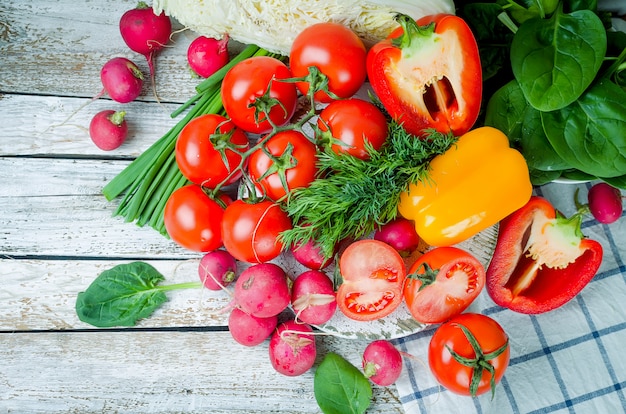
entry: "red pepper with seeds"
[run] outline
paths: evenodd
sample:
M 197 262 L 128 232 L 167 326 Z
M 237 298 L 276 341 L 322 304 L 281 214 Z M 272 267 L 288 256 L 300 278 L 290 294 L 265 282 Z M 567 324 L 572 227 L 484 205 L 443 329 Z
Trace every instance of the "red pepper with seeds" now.
M 407 131 L 421 137 L 427 129 L 435 129 L 443 133 L 451 132 L 458 136 L 470 130 L 478 117 L 482 95 L 482 71 L 479 53 L 475 37 L 466 22 L 458 16 L 447 14 L 427 16 L 416 21 L 408 16 L 400 14 L 397 19 L 401 27 L 392 32 L 389 37 L 373 46 L 367 54 L 367 74 L 372 87 L 383 105 L 393 119 L 402 124 Z
M 529 314 L 539 314 L 558 308 L 573 298 L 588 284 L 598 271 L 603 257 L 603 250 L 601 244 L 594 240 L 586 238 L 581 233 L 582 212 L 578 212 L 568 219 L 555 209 L 549 201 L 541 197 L 533 196 L 526 205 L 501 221 L 497 244 L 491 261 L 487 270 L 487 289 L 490 296 L 497 304 L 517 312 Z

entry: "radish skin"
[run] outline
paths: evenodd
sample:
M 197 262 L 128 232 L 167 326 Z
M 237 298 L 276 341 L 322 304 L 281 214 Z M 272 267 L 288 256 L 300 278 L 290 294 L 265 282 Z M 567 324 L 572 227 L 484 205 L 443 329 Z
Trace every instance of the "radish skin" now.
M 153 9 L 141 0 L 134 9 L 127 10 L 120 19 L 119 25 L 120 33 L 124 41 L 130 49 L 144 56 L 147 62 L 153 87 L 155 89 L 155 69 L 154 56 L 159 51 L 169 42 L 172 31 L 172 24 L 170 19 L 163 11 L 158 15 L 154 13 Z
M 113 100 L 120 103 L 127 103 L 133 101 L 140 95 L 142 90 L 144 77 L 141 71 L 137 65 L 129 59 L 121 57 L 115 57 L 106 62 L 101 69 L 100 74 L 103 89 L 94 99 L 98 98 L 106 93 Z
M 204 36 L 200 36 L 192 41 L 188 48 L 187 55 L 188 64 L 195 74 L 203 78 L 207 78 L 227 64 L 229 62 L 228 45 L 229 38 L 226 34 L 222 39 L 211 38 Z
M 269 347 L 269 355 L 271 364 L 276 371 L 287 376 L 299 376 L 306 372 L 313 366 L 316 356 L 316 348 L 315 339 L 312 333 L 312 329 L 309 325 L 297 323 L 293 320 L 289 320 L 279 325 L 271 336 Z
M 90 137 L 96 146 L 102 150 L 106 151 L 110 151 L 120 147 L 127 137 L 128 131 L 128 127 L 125 117 L 126 113 L 123 111 L 105 110 L 96 114 L 91 120 L 89 128 L 89 133 Z

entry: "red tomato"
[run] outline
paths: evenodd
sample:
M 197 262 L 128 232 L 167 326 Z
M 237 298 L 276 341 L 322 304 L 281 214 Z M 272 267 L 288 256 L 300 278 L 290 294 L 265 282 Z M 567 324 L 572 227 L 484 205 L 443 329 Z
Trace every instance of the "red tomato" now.
M 276 133 L 265 142 L 265 148 L 257 150 L 250 155 L 248 165 L 250 176 L 258 185 L 259 189 L 271 199 L 278 200 L 287 194 L 285 184 L 289 191 L 298 188 L 308 186 L 314 179 L 317 171 L 316 160 L 316 146 L 301 132 L 293 130 L 287 130 Z
M 383 242 L 371 239 L 364 239 L 351 243 L 340 256 L 339 265 L 340 271 L 343 281 L 337 292 L 337 303 L 340 310 L 349 318 L 360 321 L 369 321 L 379 319 L 393 312 L 402 303 L 402 287 L 406 274 L 403 259 L 395 249 Z
M 379 150 L 386 140 L 388 135 L 388 127 L 385 115 L 373 104 L 362 99 L 352 98 L 331 102 L 320 114 L 318 120 L 319 132 L 317 136 L 319 143 L 324 147 L 329 146 L 337 153 L 346 152 L 360 159 L 368 159 L 369 155 L 364 142 L 369 142 L 375 150 Z
M 297 101 L 297 89 L 293 83 L 281 82 L 280 79 L 292 78 L 292 74 L 287 66 L 276 58 L 265 56 L 256 56 L 244 60 L 238 63 L 227 72 L 222 82 L 221 95 L 225 111 L 235 124 L 247 132 L 258 134 L 267 133 L 273 128 L 268 119 L 267 111 L 270 119 L 275 125 L 279 126 L 288 122 L 295 112 Z M 256 106 L 265 107 L 262 111 L 257 111 Z M 269 96 L 258 100 L 267 93 L 269 87 Z
M 241 177 L 242 171 L 237 169 L 242 159 L 241 153 L 245 152 L 249 147 L 247 135 L 226 118 L 216 114 L 206 114 L 193 119 L 182 129 L 177 139 L 175 151 L 176 160 L 181 172 L 186 178 L 195 183 L 210 188 L 214 188 L 221 183 L 225 185 L 232 184 Z
M 224 246 L 229 253 L 238 260 L 250 263 L 262 263 L 273 259 L 281 253 L 283 246 L 277 239 L 281 232 L 292 228 L 292 224 L 289 218 L 279 205 L 267 200 L 252 204 L 242 200 L 236 200 L 226 208 L 222 223 L 222 232 Z
M 494 375 L 494 385 L 500 381 L 509 363 L 510 353 L 507 335 L 499 324 L 491 318 L 482 314 L 466 313 L 457 316 L 440 326 L 435 332 L 430 341 L 428 355 L 430 369 L 439 383 L 450 391 L 458 394 L 475 396 L 493 390 L 491 386 L 492 375 L 489 370 L 480 368 L 480 364 L 488 364 L 493 367 Z M 462 358 L 476 359 L 476 363 L 471 366 L 464 365 L 449 351 L 448 347 Z M 461 326 L 466 327 L 478 343 L 478 349 L 473 348 Z M 472 389 L 470 385 L 474 370 L 481 370 L 480 380 Z
M 366 78 L 366 48 L 358 36 L 350 28 L 338 23 L 325 22 L 315 24 L 306 28 L 295 38 L 290 51 L 290 66 L 294 77 L 305 77 L 309 72 L 309 66 L 316 66 L 328 79 L 328 90 L 341 98 L 348 98 L 355 94 L 363 84 Z M 317 91 L 314 96 L 317 101 L 327 103 L 333 100 L 328 94 L 322 91 Z M 298 82 L 297 86 L 301 93 L 306 95 L 309 88 L 309 82 Z
M 173 192 L 167 202 L 164 209 L 164 223 L 168 234 L 173 241 L 185 248 L 200 252 L 206 252 L 214 250 L 222 246 L 221 226 L 224 213 L 224 209 L 204 192 L 200 186 L 193 184 L 182 187 Z
M 456 247 L 438 247 L 423 254 L 410 268 L 403 292 L 406 303 L 411 314 L 418 321 L 424 323 L 441 323 L 465 310 L 479 294 L 485 285 L 486 273 L 483 265 L 473 256 L 469 253 Z

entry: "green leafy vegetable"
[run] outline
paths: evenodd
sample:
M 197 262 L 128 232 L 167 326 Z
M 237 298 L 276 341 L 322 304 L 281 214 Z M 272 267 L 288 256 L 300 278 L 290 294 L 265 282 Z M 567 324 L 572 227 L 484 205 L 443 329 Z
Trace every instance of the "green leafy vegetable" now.
M 363 160 L 344 154 L 338 154 L 330 150 L 319 153 L 318 160 L 320 175 L 307 187 L 295 189 L 287 200 L 285 210 L 296 225 L 291 229 L 280 234 L 281 241 L 289 246 L 313 240 L 319 244 L 325 257 L 331 257 L 338 243 L 347 238 L 360 238 L 373 232 L 377 226 L 393 220 L 397 215 L 397 206 L 401 192 L 406 190 L 410 184 L 427 177 L 429 162 L 434 156 L 441 154 L 451 146 L 456 138 L 433 131 L 428 139 L 418 139 L 404 130 L 399 124 L 391 122 L 388 140 L 378 151 L 369 146 L 370 160 Z
M 614 177 L 623 175 L 626 171 L 626 92 L 615 84 L 603 78 L 590 89 L 577 101 L 558 111 L 545 112 L 541 114 L 545 130 L 550 142 L 559 155 L 573 167 L 589 174 L 601 177 Z
M 511 64 L 514 75 L 521 87 L 528 102 L 537 109 L 543 111 L 558 110 L 575 101 L 594 80 L 602 64 L 606 51 L 606 31 L 600 18 L 591 10 L 579 10 L 568 14 L 557 11 L 549 19 L 537 18 L 529 19 L 520 26 L 511 44 Z
M 162 304 L 167 300 L 165 291 L 176 289 L 191 288 L 198 288 L 202 286 L 201 282 L 192 282 L 180 284 L 158 285 L 165 277 L 152 266 L 144 262 L 130 262 L 132 263 L 118 265 L 101 273 L 84 292 L 78 294 L 76 302 L 76 311 L 80 320 L 97 327 L 134 326 L 138 320 L 148 317 Z
M 316 400 L 323 413 L 328 414 L 357 414 L 364 413 L 371 403 L 372 393 L 371 385 L 369 381 L 360 370 L 337 354 L 332 352 L 327 354 L 315 372 L 314 381 L 314 392 Z

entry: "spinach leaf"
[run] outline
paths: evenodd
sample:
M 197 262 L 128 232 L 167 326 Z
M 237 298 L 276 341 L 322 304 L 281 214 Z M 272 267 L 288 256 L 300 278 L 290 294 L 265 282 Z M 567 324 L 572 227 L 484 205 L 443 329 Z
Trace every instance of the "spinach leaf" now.
M 337 354 L 330 352 L 324 358 L 316 370 L 314 378 L 314 392 L 317 403 L 324 414 L 359 414 L 364 413 L 371 403 L 372 393 L 371 385 L 369 381 L 360 370 Z
M 618 177 L 605 178 L 602 180 L 613 186 L 617 188 L 624 189 L 626 189 L 626 174 Z
M 539 170 L 529 169 L 531 183 L 538 186 L 542 185 L 547 184 L 561 177 L 561 171 L 543 171 Z
M 522 130 L 520 138 L 520 150 L 525 156 L 529 167 L 539 170 L 546 171 L 558 171 L 570 168 L 569 164 L 561 158 L 552 146 L 545 133 L 542 122 L 541 113 L 529 105 L 524 115 L 522 122 Z
M 492 95 L 487 104 L 485 120 L 485 125 L 491 126 L 501 130 L 504 134 L 508 136 L 512 146 L 518 148 L 522 129 L 521 130 L 522 123 L 528 104 L 517 81 L 512 80 L 499 89 Z
M 499 129 L 508 136 L 512 146 L 520 151 L 524 156 L 530 169 L 549 171 L 563 170 L 571 167 L 556 152 L 547 138 L 542 125 L 540 112 L 528 104 L 517 81 L 513 80 L 495 92 L 488 103 L 485 120 L 485 124 Z
M 606 32 L 601 20 L 593 11 L 580 10 L 565 14 L 558 10 L 549 19 L 533 18 L 521 24 L 511 44 L 511 63 L 514 76 L 519 83 L 528 102 L 535 108 L 542 111 L 558 110 L 574 102 L 592 82 L 601 66 L 606 52 Z
M 591 175 L 602 178 L 609 177 L 616 177 L 626 174 L 626 92 L 608 79 L 602 79 L 596 83 L 576 102 L 558 111 L 542 112 L 541 116 L 546 134 L 552 146 L 558 154 L 562 158 L 574 168 Z
M 76 312 L 80 320 L 97 327 L 134 326 L 138 320 L 150 316 L 154 310 L 168 299 L 163 291 L 177 289 L 202 287 L 201 282 L 195 282 L 157 286 L 165 277 L 152 266 L 144 262 L 132 262 L 118 265 L 101 273 L 84 292 L 78 294 L 76 302 Z

